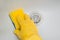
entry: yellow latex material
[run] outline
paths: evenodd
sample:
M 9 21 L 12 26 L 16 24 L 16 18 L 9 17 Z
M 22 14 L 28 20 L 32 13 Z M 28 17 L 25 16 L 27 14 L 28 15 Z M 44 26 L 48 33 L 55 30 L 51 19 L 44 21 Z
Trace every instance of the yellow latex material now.
M 35 24 L 34 23 L 26 13 L 25 15 L 22 9 L 17 9 L 19 10 L 13 11 L 10 13 L 10 16 L 16 28 L 14 31 L 15 35 L 16 34 L 19 39 L 24 40 L 42 40 L 41 37 L 38 36 L 38 32 Z
M 23 20 L 24 18 L 24 13 L 23 15 L 24 12 L 22 8 L 20 9 L 18 9 L 11 12 L 10 13 L 9 15 L 11 19 L 14 24 L 16 29 L 19 29 L 19 25 L 16 19 L 19 15 Z

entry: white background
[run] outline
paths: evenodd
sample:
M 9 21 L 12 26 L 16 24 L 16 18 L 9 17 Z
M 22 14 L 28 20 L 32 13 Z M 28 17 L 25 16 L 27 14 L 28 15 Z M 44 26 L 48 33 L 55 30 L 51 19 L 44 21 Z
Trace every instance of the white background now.
M 37 27 L 39 31 L 40 36 L 44 39 L 42 40 L 60 40 L 60 0 L 0 0 L 0 40 L 18 40 L 16 36 L 14 35 L 13 30 L 14 32 L 14 27 L 9 17 L 9 12 L 15 9 L 22 8 L 20 7 L 24 8 L 25 12 L 29 13 L 34 10 L 38 10 L 36 11 L 41 10 L 39 11 L 42 17 L 41 21 L 37 26 Z

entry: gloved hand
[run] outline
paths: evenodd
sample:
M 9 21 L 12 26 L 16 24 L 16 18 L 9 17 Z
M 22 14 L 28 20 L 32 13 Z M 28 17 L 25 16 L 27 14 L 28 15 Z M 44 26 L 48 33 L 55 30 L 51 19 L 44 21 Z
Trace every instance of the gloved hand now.
M 33 20 L 30 19 L 30 17 L 27 14 L 24 14 L 24 12 L 21 13 L 20 14 L 23 14 L 22 16 L 24 17 L 22 17 L 21 16 L 17 14 L 17 12 L 16 12 L 17 15 L 19 16 L 17 16 L 14 13 L 15 17 L 13 15 L 10 15 L 10 16 L 13 20 L 12 21 L 14 21 L 14 24 L 15 24 L 16 28 L 14 32 L 17 36 L 18 38 L 22 40 L 42 40 L 41 37 L 39 35 L 35 24 L 34 24 Z M 18 27 L 16 25 L 18 24 Z M 16 20 L 15 22 L 14 20 Z M 15 13 L 15 12 L 14 12 Z M 12 16 L 13 16 L 13 17 Z

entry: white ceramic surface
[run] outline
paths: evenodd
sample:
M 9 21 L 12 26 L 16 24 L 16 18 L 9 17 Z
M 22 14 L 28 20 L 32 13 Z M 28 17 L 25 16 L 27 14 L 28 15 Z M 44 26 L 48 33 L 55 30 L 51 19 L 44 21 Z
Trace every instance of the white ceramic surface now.
M 35 10 L 39 11 L 42 17 L 41 22 L 38 24 L 37 25 L 38 31 L 39 29 L 39 34 L 42 36 L 43 40 L 60 40 L 60 0 L 0 0 L 0 40 L 18 40 L 16 36 L 14 35 L 13 30 L 14 32 L 14 27 L 9 17 L 9 12 L 15 9 L 22 8 L 20 7 L 24 8 L 25 12 L 29 14 L 33 11 L 37 11 Z

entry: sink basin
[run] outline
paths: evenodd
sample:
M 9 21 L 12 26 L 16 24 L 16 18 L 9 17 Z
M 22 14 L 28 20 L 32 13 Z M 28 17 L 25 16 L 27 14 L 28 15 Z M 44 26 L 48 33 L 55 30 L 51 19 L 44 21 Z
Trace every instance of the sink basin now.
M 18 38 L 14 35 L 13 30 L 14 32 L 14 26 L 11 21 L 9 17 L 9 12 L 11 12 L 11 11 L 19 8 L 23 8 L 26 14 L 27 13 L 29 16 L 32 12 L 33 11 L 39 12 L 39 13 L 41 16 L 41 21 L 37 24 L 36 25 L 37 29 L 38 27 L 39 34 L 42 38 L 44 40 L 60 40 L 60 0 L 7 0 L 9 1 L 5 0 L 0 0 L 0 40 L 18 40 Z

